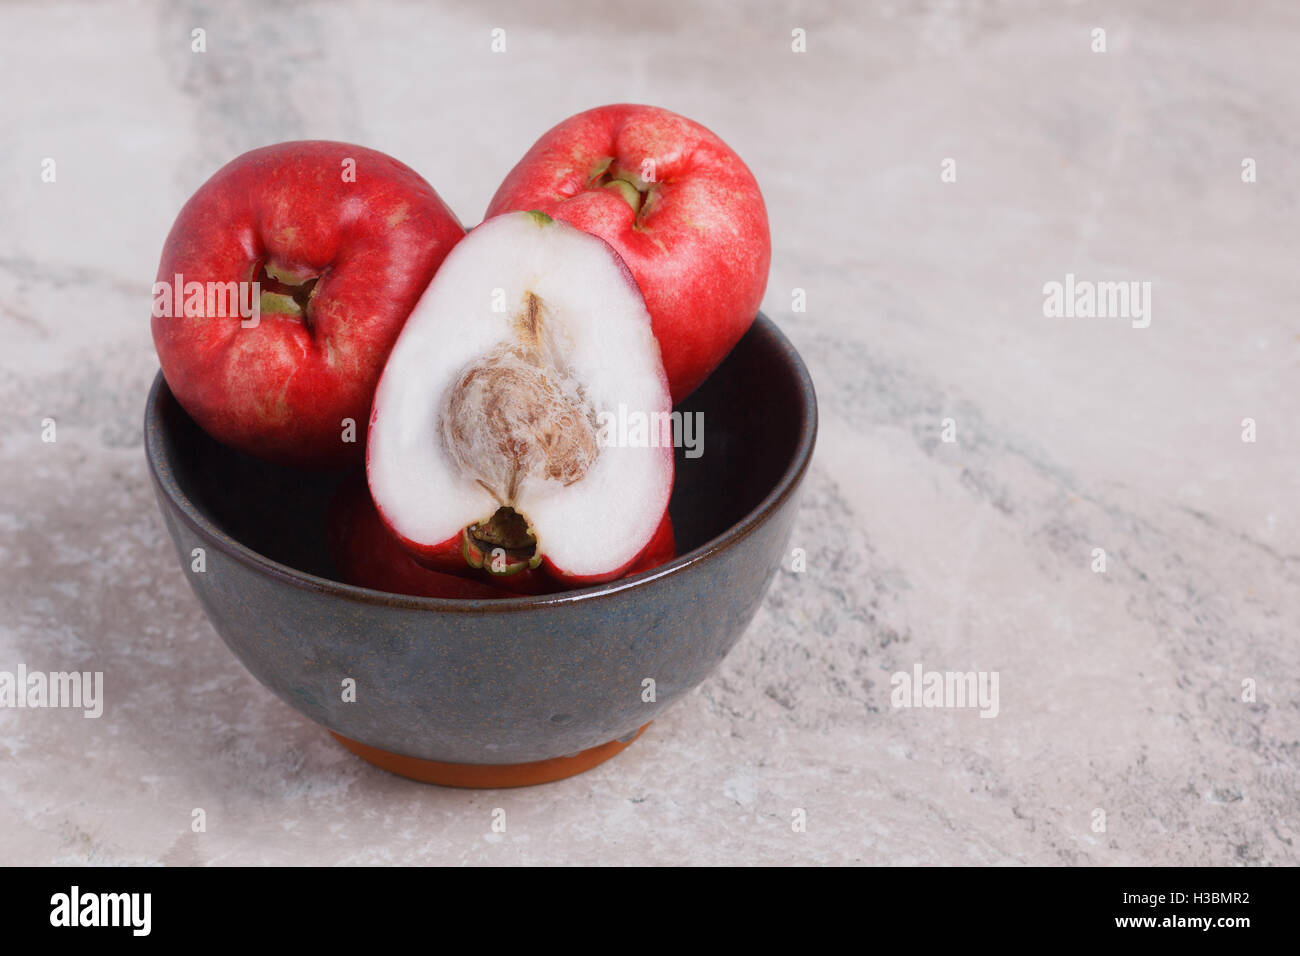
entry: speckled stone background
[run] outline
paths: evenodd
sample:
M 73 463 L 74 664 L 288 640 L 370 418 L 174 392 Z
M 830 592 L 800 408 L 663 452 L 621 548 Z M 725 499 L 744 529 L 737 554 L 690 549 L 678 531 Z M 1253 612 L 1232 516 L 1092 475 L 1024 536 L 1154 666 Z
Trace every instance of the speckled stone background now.
M 1295 261 L 1300 230 L 1299 9 L 1292 3 L 782 3 L 741 16 L 731 4 L 406 4 L 351 0 L 308 11 L 276 3 L 6 4 L 0 11 L 0 408 L 0 669 L 104 671 L 105 714 L 0 709 L 0 863 L 785 863 L 1290 864 L 1300 859 L 1300 524 L 1300 339 Z M 765 307 L 806 356 L 820 390 L 823 430 L 792 544 L 807 551 L 806 572 L 784 568 L 746 637 L 714 676 L 616 760 L 580 778 L 526 791 L 460 792 L 413 784 L 364 765 L 256 683 L 216 638 L 176 565 L 148 484 L 139 428 L 155 364 L 148 324 L 149 292 L 164 234 L 188 193 L 235 153 L 275 140 L 321 136 L 361 142 L 396 155 L 428 177 L 468 225 L 477 221 L 500 178 L 545 127 L 582 108 L 623 99 L 664 105 L 711 125 L 750 163 L 768 199 L 775 252 Z M 891 707 L 891 674 L 915 667 L 998 672 L 1000 713 Z M 1065 278 L 1152 282 L 1151 321 L 1043 317 L 1043 284 Z M 190 52 L 193 28 L 207 30 L 207 53 Z M 57 442 L 41 442 L 42 419 L 57 420 Z M 489 50 L 496 27 L 506 29 L 507 52 Z M 205 809 L 207 832 L 191 832 L 193 809 Z M 806 30 L 807 52 L 791 51 L 793 29 Z M 41 182 L 43 159 L 56 160 L 57 181 Z M 1093 548 L 1106 549 L 1106 572 L 1092 571 Z M 492 832 L 493 809 L 506 810 L 506 832 Z

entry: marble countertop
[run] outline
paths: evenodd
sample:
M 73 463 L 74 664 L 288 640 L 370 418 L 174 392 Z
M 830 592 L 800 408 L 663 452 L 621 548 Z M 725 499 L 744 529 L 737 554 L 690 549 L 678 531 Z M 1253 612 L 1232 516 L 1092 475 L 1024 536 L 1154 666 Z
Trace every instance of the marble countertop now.
M 0 12 L 0 334 L 0 471 L 0 669 L 104 671 L 104 715 L 0 708 L 0 861 L 85 864 L 420 863 L 1293 864 L 1300 860 L 1300 433 L 1300 345 L 1295 258 L 1300 231 L 1300 102 L 1294 94 L 1300 9 L 1279 0 L 1230 11 L 1216 3 L 806 3 L 738 18 L 729 2 L 637 4 L 634 18 L 597 5 L 349 2 L 296 12 L 249 3 L 7 4 Z M 549 124 L 591 105 L 650 101 L 698 119 L 722 135 L 752 167 L 768 200 L 775 252 L 764 307 L 803 352 L 818 386 L 823 426 L 791 546 L 806 551 L 806 571 L 782 570 L 749 631 L 715 675 L 616 759 L 581 777 L 529 790 L 468 792 L 416 785 L 363 764 L 252 679 L 218 640 L 178 569 L 149 487 L 139 424 L 156 363 L 146 315 L 161 241 L 183 200 L 219 165 L 254 145 L 300 137 L 358 141 L 400 157 L 427 177 L 468 225 L 477 221 L 501 176 Z M 996 717 L 965 707 L 897 707 L 899 677 L 919 669 L 997 675 Z M 1046 317 L 1047 284 L 1150 282 L 1141 317 Z M 490 51 L 492 29 L 506 30 L 506 52 Z M 191 52 L 193 29 L 206 30 L 206 53 Z M 44 419 L 57 421 L 57 442 L 42 442 Z

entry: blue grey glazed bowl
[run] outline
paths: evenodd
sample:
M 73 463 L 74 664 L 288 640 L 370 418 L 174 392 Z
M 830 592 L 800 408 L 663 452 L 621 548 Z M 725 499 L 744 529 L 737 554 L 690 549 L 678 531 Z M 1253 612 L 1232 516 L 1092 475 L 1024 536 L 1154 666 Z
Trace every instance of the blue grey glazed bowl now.
M 817 417 L 813 384 L 795 348 L 761 313 L 748 333 L 706 383 L 678 407 L 683 412 L 703 412 L 703 454 L 690 459 L 678 448 L 676 482 L 670 506 L 680 556 L 651 571 L 611 583 L 561 594 L 493 600 L 457 600 L 396 595 L 340 583 L 330 561 L 325 528 L 330 499 L 347 474 L 323 474 L 275 466 L 243 456 L 211 440 L 182 410 L 159 373 L 147 400 L 145 446 L 158 500 L 184 574 L 221 639 L 256 678 L 300 713 L 327 728 L 356 753 L 395 772 L 433 782 L 472 786 L 509 786 L 561 778 L 600 762 L 627 745 L 652 719 L 707 677 L 744 633 L 781 562 L 815 440 Z M 203 549 L 205 570 L 193 571 L 198 548 Z M 346 679 L 355 681 L 355 700 L 343 692 Z

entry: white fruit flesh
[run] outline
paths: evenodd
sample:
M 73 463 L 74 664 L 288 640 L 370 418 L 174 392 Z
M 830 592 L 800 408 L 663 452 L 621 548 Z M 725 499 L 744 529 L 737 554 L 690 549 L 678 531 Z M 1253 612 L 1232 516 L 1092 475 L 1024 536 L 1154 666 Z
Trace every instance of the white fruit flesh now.
M 389 358 L 376 393 L 368 446 L 368 477 L 374 500 L 393 531 L 419 546 L 434 547 L 483 522 L 529 529 L 536 540 L 536 555 L 575 578 L 601 575 L 630 564 L 650 540 L 665 510 L 672 483 L 672 449 L 648 443 L 628 448 L 599 441 L 602 413 L 666 415 L 671 405 L 658 348 L 640 292 L 616 253 L 600 239 L 533 213 L 512 213 L 484 222 L 452 251 L 409 318 Z M 512 522 L 507 508 L 523 517 Z

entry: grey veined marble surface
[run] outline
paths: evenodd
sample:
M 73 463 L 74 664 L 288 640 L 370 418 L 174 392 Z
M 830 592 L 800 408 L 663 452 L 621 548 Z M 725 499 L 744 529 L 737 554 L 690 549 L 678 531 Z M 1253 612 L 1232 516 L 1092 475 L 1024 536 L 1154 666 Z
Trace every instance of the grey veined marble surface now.
M 0 669 L 103 671 L 104 714 L 0 708 L 0 861 L 39 863 L 548 863 L 1295 864 L 1300 857 L 1300 481 L 1300 334 L 1296 258 L 1300 228 L 1300 9 L 1293 4 L 795 3 L 739 18 L 729 4 L 639 3 L 632 19 L 595 5 L 404 4 L 367 1 L 290 14 L 249 3 L 6 4 L 0 12 L 0 362 Z M 792 545 L 806 551 L 806 571 L 783 569 L 748 634 L 715 675 L 617 759 L 579 778 L 527 791 L 463 792 L 416 785 L 364 765 L 256 683 L 217 639 L 177 568 L 148 484 L 139 423 L 155 361 L 147 320 L 150 287 L 164 235 L 185 197 L 221 163 L 257 144 L 308 137 L 354 140 L 391 153 L 425 174 L 468 225 L 478 221 L 498 181 L 544 128 L 581 108 L 625 100 L 660 104 L 709 124 L 749 162 L 768 199 L 775 253 L 765 307 L 804 353 L 819 388 L 823 428 Z M 968 708 L 896 707 L 914 670 L 996 675 L 996 717 Z M 1139 315 L 1047 317 L 1045 285 L 1070 278 L 1076 297 L 1086 282 L 1150 283 Z M 507 52 L 490 52 L 492 29 L 506 30 Z M 43 419 L 57 420 L 57 443 L 41 442 Z M 191 52 L 192 29 L 206 30 L 207 53 Z

